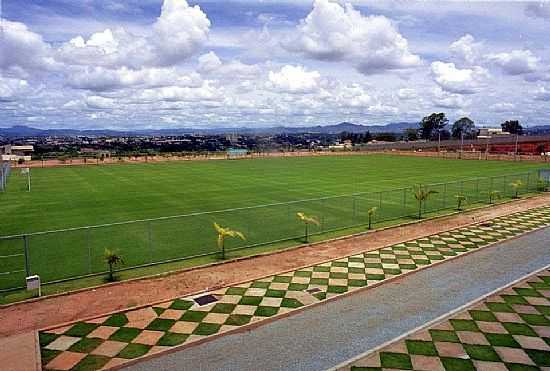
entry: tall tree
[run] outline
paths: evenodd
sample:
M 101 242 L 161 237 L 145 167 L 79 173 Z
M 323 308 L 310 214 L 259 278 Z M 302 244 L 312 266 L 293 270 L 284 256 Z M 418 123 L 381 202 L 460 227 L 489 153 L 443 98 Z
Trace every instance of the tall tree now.
M 460 139 L 464 134 L 464 138 L 468 138 L 468 139 L 472 138 L 475 132 L 475 126 L 474 121 L 467 117 L 463 117 L 454 122 L 452 129 L 452 138 Z
M 431 139 L 436 139 L 439 131 L 441 131 L 447 125 L 448 121 L 444 113 L 432 113 L 432 114 L 423 118 L 419 125 L 420 126 L 419 130 L 421 138 L 430 140 Z
M 523 128 L 521 124 L 520 124 L 518 120 L 508 120 L 501 124 L 502 130 L 508 132 L 512 134 L 517 134 L 521 135 L 523 132 Z

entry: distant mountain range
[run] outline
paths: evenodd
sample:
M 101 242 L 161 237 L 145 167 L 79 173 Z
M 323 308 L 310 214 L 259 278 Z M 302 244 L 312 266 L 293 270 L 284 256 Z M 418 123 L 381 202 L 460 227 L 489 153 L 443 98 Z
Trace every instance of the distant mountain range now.
M 260 128 L 213 128 L 209 129 L 189 128 L 168 128 L 126 131 L 122 131 L 103 129 L 79 130 L 75 129 L 41 129 L 24 126 L 15 126 L 8 128 L 0 128 L 0 136 L 9 137 L 52 136 L 141 136 L 162 136 L 192 134 L 247 134 L 292 134 L 307 133 L 330 134 L 337 134 L 342 132 L 363 133 L 368 131 L 372 133 L 388 132 L 399 133 L 408 128 L 415 128 L 419 125 L 417 123 L 403 122 L 392 123 L 385 125 L 363 125 L 344 122 L 335 125 L 304 127 L 286 127 L 282 126 L 278 127 Z

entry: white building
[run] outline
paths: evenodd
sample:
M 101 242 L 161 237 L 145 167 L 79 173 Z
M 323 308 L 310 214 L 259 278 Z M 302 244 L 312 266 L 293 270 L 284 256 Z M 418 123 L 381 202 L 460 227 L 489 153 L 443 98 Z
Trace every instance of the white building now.
M 6 145 L 0 148 L 0 154 L 1 160 L 6 161 L 18 161 L 21 159 L 25 161 L 30 161 L 32 154 L 34 151 L 34 145 Z

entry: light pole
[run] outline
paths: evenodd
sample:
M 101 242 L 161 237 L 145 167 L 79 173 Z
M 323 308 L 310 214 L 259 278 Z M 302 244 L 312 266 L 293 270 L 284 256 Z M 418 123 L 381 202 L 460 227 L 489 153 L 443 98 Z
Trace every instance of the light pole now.
M 439 126 L 438 128 L 438 154 L 440 151 L 440 147 L 441 137 L 440 133 L 441 133 Z
M 461 132 L 461 136 L 460 153 L 460 158 L 462 158 L 463 151 L 464 137 L 464 133 L 462 129 Z
M 516 131 L 515 146 L 515 151 L 514 160 L 518 159 L 517 158 L 518 150 L 518 139 L 519 135 Z

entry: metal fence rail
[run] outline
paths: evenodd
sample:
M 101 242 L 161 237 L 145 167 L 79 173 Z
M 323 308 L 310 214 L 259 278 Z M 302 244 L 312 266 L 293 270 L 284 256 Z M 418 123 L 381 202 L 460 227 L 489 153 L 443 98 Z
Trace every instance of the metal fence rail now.
M 226 241 L 227 251 L 263 245 L 285 240 L 300 239 L 304 237 L 304 226 L 296 217 L 297 211 L 319 218 L 320 226 L 310 225 L 310 234 L 318 234 L 336 230 L 366 225 L 368 221 L 368 210 L 377 207 L 372 222 L 377 223 L 403 218 L 417 217 L 419 204 L 414 195 L 414 186 L 378 192 L 367 192 L 216 211 L 173 216 L 26 234 L 0 237 L 0 292 L 11 291 L 21 288 L 25 281 L 25 276 L 39 274 L 45 284 L 106 273 L 107 267 L 103 258 L 105 248 L 117 250 L 125 259 L 124 269 L 129 269 L 219 253 L 216 243 L 216 233 L 212 226 L 214 222 L 244 232 L 247 241 L 233 239 Z M 424 185 L 424 188 L 437 191 L 421 205 L 423 214 L 457 208 L 457 195 L 466 195 L 467 203 L 492 202 L 490 195 L 508 199 L 516 196 L 512 183 L 521 179 L 522 185 L 517 189 L 518 195 L 543 190 L 540 181 L 542 170 L 516 174 Z
M 9 161 L 0 161 L 0 192 L 2 192 L 6 190 L 8 177 L 10 174 L 11 170 L 11 166 Z

